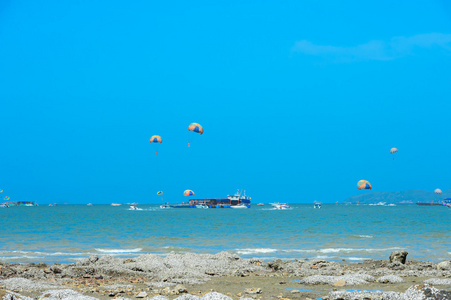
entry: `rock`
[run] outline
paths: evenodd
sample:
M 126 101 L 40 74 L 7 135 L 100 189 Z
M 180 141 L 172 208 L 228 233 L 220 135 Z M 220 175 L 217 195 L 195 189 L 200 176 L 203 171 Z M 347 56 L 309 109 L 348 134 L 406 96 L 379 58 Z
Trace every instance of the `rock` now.
M 215 292 L 211 292 L 206 294 L 202 297 L 201 296 L 201 300 L 231 300 L 233 299 L 229 297 L 220 293 Z
M 140 292 L 137 296 L 136 294 L 136 298 L 143 298 L 147 297 L 147 293 L 143 291 L 144 292 Z
M 444 279 L 436 278 L 430 278 L 432 279 L 425 280 L 424 283 L 432 285 L 451 285 L 451 277 L 450 279 L 446 278 Z
M 437 264 L 437 269 L 440 270 L 451 270 L 451 261 L 444 261 Z
M 48 265 L 42 262 L 39 263 L 38 264 L 37 262 L 36 267 L 41 268 L 46 268 L 47 266 Z
M 377 282 L 384 283 L 400 283 L 405 281 L 400 277 L 395 275 L 385 275 L 387 276 L 383 276 L 377 279 Z
M 342 287 L 346 285 L 346 281 L 345 279 L 341 279 L 339 280 L 333 284 L 333 286 L 338 287 Z
M 172 291 L 173 294 L 177 295 L 183 293 L 187 293 L 187 291 L 186 287 L 180 284 L 177 284 Z
M 298 290 L 292 290 L 291 293 L 294 294 L 298 294 L 301 292 Z
M 285 263 L 281 260 L 279 259 L 273 262 L 269 262 L 268 264 L 268 267 L 273 269 L 274 271 L 283 270 L 283 266 L 281 266 Z
M 56 264 L 55 264 L 51 266 L 50 269 L 54 274 L 58 274 L 62 273 L 62 271 L 60 267 Z
M 439 300 L 450 299 L 451 293 L 451 292 L 446 291 L 442 290 L 439 290 L 436 288 L 427 284 L 423 284 L 419 285 L 415 285 L 410 287 L 405 293 L 406 298 L 409 299 L 418 299 Z
M 262 293 L 262 289 L 260 288 L 255 289 L 253 288 L 248 288 L 243 291 L 247 294 L 260 294 Z
M 395 262 L 399 262 L 403 264 L 405 264 L 408 253 L 407 251 L 395 251 L 391 253 L 390 257 L 390 261 L 391 263 Z

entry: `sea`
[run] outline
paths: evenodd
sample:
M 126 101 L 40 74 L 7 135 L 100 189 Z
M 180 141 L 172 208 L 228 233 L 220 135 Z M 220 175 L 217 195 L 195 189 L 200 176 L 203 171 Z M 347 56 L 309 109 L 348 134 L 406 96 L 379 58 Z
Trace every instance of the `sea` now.
M 436 262 L 451 259 L 451 209 L 443 206 L 400 205 L 396 206 L 325 204 L 319 209 L 315 209 L 312 204 L 290 204 L 290 210 L 276 210 L 267 204 L 263 206 L 254 205 L 249 209 L 162 209 L 157 205 L 138 205 L 143 210 L 131 210 L 128 205 L 115 206 L 107 205 L 68 205 L 0 208 L 0 261 L 22 263 L 71 263 L 93 255 L 111 255 L 117 257 L 132 257 L 147 253 L 164 256 L 170 253 L 217 253 L 226 250 L 244 258 L 256 257 L 264 260 L 285 259 L 320 259 L 336 261 L 358 262 L 368 260 L 387 260 L 394 250 L 407 250 L 409 259 Z

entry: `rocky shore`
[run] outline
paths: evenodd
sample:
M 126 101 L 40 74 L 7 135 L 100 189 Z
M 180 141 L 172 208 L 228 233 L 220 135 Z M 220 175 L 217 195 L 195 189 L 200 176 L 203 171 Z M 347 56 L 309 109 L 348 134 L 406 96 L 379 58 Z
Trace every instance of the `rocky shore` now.
M 123 259 L 110 256 L 92 256 L 72 264 L 56 264 L 49 266 L 43 263 L 33 264 L 22 264 L 0 263 L 0 299 L 81 299 L 145 299 L 162 300 L 167 299 L 190 300 L 263 299 L 381 299 L 388 300 L 451 299 L 451 261 L 436 263 L 406 260 L 407 252 L 399 251 L 380 261 L 366 261 L 361 263 L 337 262 L 303 259 L 291 261 L 278 260 L 267 262 L 260 259 L 243 259 L 236 255 L 226 252 L 215 254 L 170 254 L 165 257 L 147 254 L 131 259 Z

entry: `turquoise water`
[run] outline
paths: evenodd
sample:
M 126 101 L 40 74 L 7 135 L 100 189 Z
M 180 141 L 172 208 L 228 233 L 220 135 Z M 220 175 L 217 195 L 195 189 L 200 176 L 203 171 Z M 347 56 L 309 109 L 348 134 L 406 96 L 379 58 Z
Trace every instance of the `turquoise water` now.
M 451 259 L 451 209 L 440 206 L 427 207 L 414 205 L 386 206 L 365 206 L 326 204 L 320 209 L 314 209 L 312 205 L 292 205 L 292 210 L 273 210 L 267 205 L 263 207 L 257 206 L 244 210 L 222 209 L 161 209 L 155 205 L 140 205 L 143 211 L 131 211 L 127 205 L 116 207 L 108 205 L 74 205 L 0 208 L 0 260 L 10 262 L 72 262 L 93 254 L 101 255 L 108 254 L 123 257 L 129 257 L 151 252 L 162 255 L 172 252 L 216 253 L 224 250 L 236 253 L 242 257 L 259 257 L 265 259 L 281 258 L 286 259 L 320 258 L 332 260 L 362 261 L 368 259 L 387 259 L 392 251 L 400 249 L 409 251 L 408 259 L 436 261 Z

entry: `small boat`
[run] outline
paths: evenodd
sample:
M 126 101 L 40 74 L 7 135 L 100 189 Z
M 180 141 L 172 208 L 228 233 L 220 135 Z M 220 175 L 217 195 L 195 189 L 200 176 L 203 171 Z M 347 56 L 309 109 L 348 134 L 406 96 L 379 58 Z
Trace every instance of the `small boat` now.
M 315 201 L 314 202 L 314 208 L 321 208 L 322 205 L 321 202 Z
M 266 204 L 262 203 L 258 203 L 257 206 L 264 206 Z
M 130 209 L 128 210 L 141 210 L 143 209 L 136 207 L 138 206 L 132 206 L 134 205 L 130 206 Z
M 273 207 L 275 209 L 282 210 L 287 209 L 291 209 L 291 207 L 286 203 L 270 203 Z
M 240 204 L 236 205 L 229 206 L 231 207 L 229 208 L 236 209 L 246 209 L 249 207 L 247 206 L 243 203 Z
M 111 206 L 120 206 L 123 204 L 116 203 L 112 203 Z
M 167 203 L 160 205 L 161 210 L 162 209 L 171 208 L 171 206 Z
M 87 206 L 93 206 L 93 204 L 92 203 L 88 203 Z
M 195 205 L 195 208 L 208 209 L 209 207 L 207 205 L 203 204 L 198 204 L 200 205 Z

